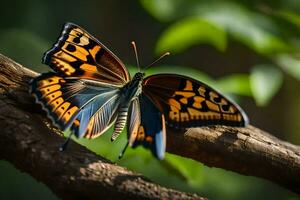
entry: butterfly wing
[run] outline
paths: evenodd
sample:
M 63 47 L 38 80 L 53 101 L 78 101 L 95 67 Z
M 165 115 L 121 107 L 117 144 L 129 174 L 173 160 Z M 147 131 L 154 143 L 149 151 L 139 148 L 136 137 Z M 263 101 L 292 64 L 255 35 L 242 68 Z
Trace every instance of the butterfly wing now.
M 215 125 L 246 126 L 249 122 L 247 116 L 240 107 L 229 100 L 215 90 L 203 83 L 193 79 L 179 75 L 165 74 L 160 74 L 147 77 L 144 81 L 143 86 L 143 91 L 165 116 L 168 125 L 177 128 L 184 128 L 200 126 Z
M 43 108 L 47 111 L 49 117 L 59 129 L 65 130 L 71 126 L 71 130 L 79 137 L 94 138 L 100 135 L 112 125 L 117 115 L 116 111 L 119 104 L 119 93 L 120 87 L 124 86 L 130 79 L 129 74 L 123 63 L 110 51 L 102 44 L 81 27 L 71 23 L 66 23 L 60 37 L 55 45 L 50 50 L 45 53 L 42 61 L 53 69 L 57 73 L 46 73 L 32 80 L 31 91 L 34 95 L 38 103 L 42 104 Z
M 82 137 L 93 138 L 98 136 L 104 132 L 112 123 L 115 117 L 116 109 L 118 107 L 119 99 L 119 87 L 103 83 L 75 77 L 62 77 L 55 73 L 50 72 L 41 75 L 33 79 L 31 83 L 31 93 L 33 93 L 36 99 L 36 101 L 42 105 L 48 116 L 59 129 L 65 130 L 72 125 L 72 129 L 77 137 Z
M 69 76 L 95 80 L 107 83 L 112 83 L 122 85 L 126 83 L 130 80 L 129 74 L 123 63 L 110 51 L 101 43 L 82 28 L 72 23 L 66 23 L 60 37 L 55 45 L 48 51 L 44 55 L 42 62 L 50 66 L 55 71 L 64 76 Z
M 148 97 L 143 94 L 141 94 L 139 98 L 134 100 L 131 105 L 129 113 L 129 119 L 128 130 L 127 130 L 129 138 L 129 145 L 134 148 L 140 145 L 144 146 L 146 148 L 151 149 L 152 153 L 160 160 L 164 158 L 164 156 L 166 145 L 166 135 L 165 122 L 164 117 Z

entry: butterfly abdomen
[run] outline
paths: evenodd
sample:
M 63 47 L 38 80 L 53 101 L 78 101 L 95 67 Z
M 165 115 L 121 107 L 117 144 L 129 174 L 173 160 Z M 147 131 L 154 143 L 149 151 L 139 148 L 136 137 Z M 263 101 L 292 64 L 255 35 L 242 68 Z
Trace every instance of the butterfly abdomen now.
M 111 140 L 114 141 L 120 134 L 123 130 L 125 126 L 127 119 L 128 112 L 129 108 L 129 105 L 123 105 L 119 107 L 118 114 L 115 125 L 113 134 L 112 135 Z

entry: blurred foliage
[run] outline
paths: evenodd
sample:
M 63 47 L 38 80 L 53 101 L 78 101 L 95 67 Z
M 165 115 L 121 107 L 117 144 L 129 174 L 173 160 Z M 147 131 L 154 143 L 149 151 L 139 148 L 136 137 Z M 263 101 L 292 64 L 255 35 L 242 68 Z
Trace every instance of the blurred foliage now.
M 280 88 L 282 81 L 282 75 L 280 71 L 272 66 L 262 65 L 258 65 L 260 66 L 255 66 L 252 70 L 250 78 L 251 82 L 251 88 L 253 92 L 253 95 L 257 103 L 257 104 L 262 106 L 266 105 L 269 101 L 277 92 Z
M 157 43 L 157 53 L 161 53 L 170 50 L 173 52 L 180 52 L 186 50 L 190 46 L 195 45 L 201 43 L 208 43 L 214 46 L 220 50 L 224 50 L 226 46 L 226 36 L 224 30 L 221 29 L 206 21 L 199 18 L 192 18 L 188 19 L 185 19 L 175 24 L 169 28 L 164 32 L 160 38 Z
M 99 26 L 101 30 L 100 34 L 109 29 L 109 35 L 115 34 L 115 27 L 127 27 L 121 32 L 124 36 L 132 33 L 131 20 L 141 18 L 140 26 L 138 31 L 140 35 L 145 35 L 150 39 L 151 32 L 148 26 L 150 23 L 146 12 L 150 14 L 162 28 L 158 33 L 159 37 L 156 42 L 155 53 L 159 54 L 165 51 L 170 51 L 178 56 L 187 52 L 190 48 L 204 44 L 213 46 L 220 54 L 225 54 L 233 41 L 245 46 L 264 58 L 263 62 L 254 64 L 248 72 L 236 72 L 217 78 L 212 77 L 203 71 L 189 67 L 184 64 L 178 65 L 171 64 L 155 66 L 146 71 L 147 75 L 159 73 L 175 73 L 185 75 L 201 81 L 215 88 L 236 101 L 242 101 L 241 96 L 252 97 L 258 106 L 265 106 L 270 104 L 282 86 L 283 80 L 287 74 L 299 81 L 300 77 L 300 58 L 298 53 L 300 42 L 300 3 L 296 0 L 259 1 L 233 0 L 229 1 L 213 0 L 208 1 L 200 0 L 140 0 L 141 7 L 133 7 L 137 3 L 129 2 L 105 3 L 91 0 L 87 3 L 83 1 L 76 5 L 52 1 L 39 1 L 32 4 L 21 2 L 15 7 L 18 11 L 19 16 L 8 20 L 2 20 L 2 24 L 5 28 L 0 28 L 0 51 L 26 66 L 41 72 L 51 69 L 39 63 L 43 54 L 56 39 L 63 22 L 72 21 L 81 25 L 89 30 Z M 133 149 L 129 147 L 121 161 L 118 157 L 126 142 L 126 135 L 125 131 L 114 143 L 110 142 L 111 129 L 102 136 L 94 140 L 72 138 L 77 142 L 87 147 L 98 154 L 132 170 L 139 172 L 157 183 L 185 191 L 194 192 L 212 199 L 300 199 L 296 195 L 269 182 L 261 179 L 245 176 L 219 169 L 207 167 L 195 161 L 177 156 L 167 154 L 165 160 L 159 161 L 154 158 L 149 151 L 142 148 Z M 28 175 L 20 172 L 5 162 L 0 161 L 0 199 L 32 199 L 32 195 L 37 198 L 50 199 L 56 199 L 46 186 L 37 182 Z M 299 119 L 299 106 L 296 97 L 291 106 L 290 117 L 286 117 L 287 123 L 292 123 L 290 119 Z M 115 40 L 111 41 L 113 47 L 125 39 L 115 35 Z M 4 9 L 2 19 L 8 18 L 10 14 L 9 9 Z M 132 75 L 136 72 L 136 66 L 128 66 Z M 72 10 L 81 7 L 82 12 L 74 14 Z M 239 52 L 235 52 L 236 58 L 240 56 Z M 294 127 L 298 131 L 299 122 Z M 98 10 L 101 4 L 101 13 Z M 105 9 L 111 4 L 110 9 Z M 72 145 L 67 150 L 72 150 Z M 57 9 L 53 15 L 53 9 Z M 121 12 L 126 9 L 126 13 Z M 140 33 L 140 29 L 145 32 Z
M 10 55 L 11 58 L 18 62 L 22 62 L 22 65 L 27 66 L 39 72 L 41 68 L 41 57 L 42 53 L 46 51 L 49 47 L 49 44 L 39 37 L 31 32 L 25 30 L 19 29 L 8 29 L 0 32 L 0 52 L 6 55 Z
M 270 64 L 281 68 L 286 72 L 300 80 L 300 58 L 293 55 L 299 52 L 300 46 L 299 40 L 300 26 L 300 16 L 297 11 L 300 10 L 300 4 L 292 0 L 288 0 L 283 3 L 274 4 L 273 1 L 231 1 L 213 0 L 208 2 L 203 0 L 192 0 L 188 1 L 182 0 L 140 0 L 141 3 L 148 12 L 158 20 L 169 24 L 165 31 L 161 35 L 157 42 L 156 51 L 159 54 L 166 51 L 170 51 L 173 53 L 179 53 L 192 46 L 200 44 L 209 44 L 215 47 L 219 50 L 224 51 L 228 43 L 227 38 L 229 37 L 247 46 L 252 49 L 258 54 L 264 56 L 270 60 Z M 271 72 L 276 73 L 277 82 L 267 88 L 267 84 L 259 78 L 259 82 L 257 78 L 258 71 L 254 69 L 250 79 L 252 91 L 252 94 L 256 101 L 258 106 L 265 106 L 272 98 L 276 93 L 280 87 L 282 76 L 279 70 Z
M 16 169 L 13 165 L 5 161 L 0 160 L 0 168 L 3 173 L 0 174 L 0 184 L 1 188 L 0 193 L 0 199 L 7 200 L 35 199 L 52 200 L 56 200 L 57 198 L 45 185 L 37 181 L 26 173 L 22 173 Z M 25 187 L 29 185 L 31 187 Z

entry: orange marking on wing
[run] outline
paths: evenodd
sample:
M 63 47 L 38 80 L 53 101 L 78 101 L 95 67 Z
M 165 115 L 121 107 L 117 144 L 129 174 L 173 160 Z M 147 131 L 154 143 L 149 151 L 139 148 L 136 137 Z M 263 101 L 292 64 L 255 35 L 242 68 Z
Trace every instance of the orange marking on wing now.
M 53 55 L 53 56 L 63 60 L 67 62 L 72 62 L 77 60 L 77 59 L 70 55 L 62 51 L 58 51 L 58 52 Z
M 180 95 L 187 98 L 195 96 L 195 93 L 193 92 L 177 91 L 175 91 L 175 95 Z
M 226 100 L 223 98 L 222 98 L 220 103 L 218 104 L 225 105 L 228 103 L 227 100 Z
M 83 64 L 79 67 L 83 70 L 88 71 L 97 72 L 97 67 L 94 65 L 87 64 Z
M 211 101 L 216 103 L 214 99 L 219 97 L 220 96 L 216 93 L 212 91 L 208 94 L 210 95 L 210 99 Z
M 132 129 L 132 133 L 130 133 L 129 145 L 132 146 L 137 137 L 140 124 L 136 123 L 134 126 L 133 131 Z
M 153 138 L 151 136 L 147 136 L 145 139 L 148 143 L 152 143 L 153 142 Z
M 235 113 L 233 116 L 232 114 L 232 119 L 233 121 L 237 121 L 237 115 Z
M 202 104 L 201 106 L 200 102 L 194 102 L 193 105 L 193 107 L 198 109 L 202 108 Z
M 75 120 L 74 120 L 73 124 L 77 127 L 79 127 L 80 123 L 81 122 L 77 119 Z
M 241 113 L 240 115 L 238 112 L 237 117 L 237 121 L 241 121 L 242 119 Z
M 200 86 L 198 90 L 199 94 L 204 97 L 205 97 L 205 94 L 206 90 L 204 86 Z
M 171 111 L 169 111 L 169 118 L 172 120 L 179 122 L 180 120 L 179 109 L 175 108 L 177 107 L 171 106 L 170 105 Z
M 72 34 L 77 35 L 79 33 L 83 34 L 84 33 L 81 29 L 77 28 L 75 28 L 69 32 Z
M 189 121 L 190 117 L 189 119 L 189 114 L 186 112 L 181 112 L 180 114 L 180 118 L 181 122 L 188 121 Z
M 193 89 L 192 82 L 188 80 L 186 82 L 186 87 L 182 90 L 188 91 L 192 91 Z
M 78 107 L 77 106 L 73 106 L 73 107 L 66 111 L 64 115 L 63 114 L 62 119 L 64 122 L 68 122 L 76 111 L 78 110 Z
M 52 108 L 52 112 L 53 111 L 60 105 L 64 102 L 63 98 L 61 96 L 60 98 L 56 99 L 49 104 Z
M 221 119 L 221 115 L 219 113 L 209 112 L 202 112 L 192 108 L 187 108 L 191 120 L 196 120 L 200 119 L 201 120 L 205 120 L 212 119 L 217 120 Z
M 62 95 L 62 93 L 59 89 L 58 91 L 51 93 L 46 96 L 45 95 L 45 100 L 48 102 L 50 102 L 54 100 L 55 99 L 56 99 Z
M 190 116 L 191 120 L 195 120 L 199 119 L 199 117 L 201 114 L 201 112 L 195 109 L 191 108 L 187 108 L 188 112 Z
M 219 106 L 209 101 L 206 101 L 206 103 L 209 109 L 215 111 L 219 112 Z
M 205 100 L 205 98 L 199 96 L 195 96 L 194 99 L 193 107 L 197 108 L 198 109 L 202 108 L 201 102 Z
M 72 52 L 73 51 L 68 51 L 67 48 L 67 46 L 70 44 L 66 42 L 62 48 L 62 49 L 66 51 L 75 57 L 83 61 L 87 61 L 87 55 L 89 55 L 89 53 L 86 49 L 82 48 L 84 47 L 76 46 L 72 44 L 76 49 L 76 50 Z
M 42 93 L 42 98 L 48 94 L 58 90 L 62 87 L 58 84 L 54 84 L 56 85 L 51 85 L 40 89 L 41 95 Z
M 97 53 L 98 53 L 101 48 L 100 46 L 96 45 L 93 49 L 89 50 L 91 55 L 92 55 L 93 58 L 95 58 Z
M 189 103 L 188 102 L 187 98 L 181 98 L 180 101 L 181 103 L 185 104 Z
M 169 105 L 178 108 L 176 109 L 181 109 L 181 106 L 179 102 L 172 98 L 168 100 Z
M 74 43 L 74 39 L 80 37 L 80 41 L 79 44 L 82 45 L 88 45 L 89 43 L 88 39 L 85 37 L 80 36 L 77 32 L 77 34 L 73 34 L 72 35 L 72 30 L 69 35 L 69 36 L 66 41 Z M 74 33 L 74 30 L 73 32 Z
M 54 112 L 57 114 L 58 118 L 61 118 L 63 115 L 67 110 L 71 104 L 69 102 L 65 102 L 57 108 Z
M 93 127 L 94 125 L 95 119 L 96 118 L 92 117 L 89 122 L 87 127 L 86 132 L 84 136 L 84 138 L 88 138 L 90 139 L 94 138 L 98 136 L 97 134 L 92 134 Z
M 205 100 L 205 98 L 199 96 L 195 96 L 194 99 L 195 102 L 201 102 Z
M 52 62 L 56 67 L 67 75 L 70 75 L 76 71 L 70 64 L 66 62 L 56 58 L 54 58 L 53 57 Z
M 145 136 L 145 131 L 143 126 L 139 126 L 137 138 L 137 140 L 141 141 L 144 140 Z
M 235 121 L 233 117 L 233 115 L 227 114 L 223 114 L 223 118 L 226 120 L 231 121 Z
M 59 83 L 59 82 L 62 78 L 61 77 L 53 76 L 53 77 L 42 80 L 38 82 L 38 87 L 40 88 L 51 85 Z

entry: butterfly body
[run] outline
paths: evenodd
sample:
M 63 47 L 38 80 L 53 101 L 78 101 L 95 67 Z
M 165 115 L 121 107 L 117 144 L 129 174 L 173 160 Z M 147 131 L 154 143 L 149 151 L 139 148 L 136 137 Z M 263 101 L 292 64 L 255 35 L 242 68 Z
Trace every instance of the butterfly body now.
M 120 105 L 118 109 L 118 114 L 115 125 L 114 131 L 111 138 L 112 141 L 115 140 L 122 131 L 124 129 L 127 119 L 128 111 L 131 103 L 133 99 L 138 98 L 142 92 L 142 85 L 144 74 L 144 73 L 140 72 L 136 73 L 132 80 L 133 81 L 128 82 L 125 86 L 120 89 Z
M 31 81 L 30 92 L 35 96 L 36 102 L 40 103 L 55 126 L 62 130 L 70 129 L 78 138 L 87 138 L 92 139 L 101 135 L 109 128 L 114 125 L 114 131 L 111 138 L 116 139 L 127 123 L 128 145 L 134 147 L 141 145 L 149 149 L 159 159 L 163 159 L 166 145 L 166 124 L 176 128 L 184 128 L 213 125 L 246 126 L 249 122 L 247 116 L 240 107 L 229 100 L 221 94 L 207 85 L 191 78 L 174 74 L 159 74 L 145 77 L 144 72 L 137 72 L 131 80 L 125 65 L 106 47 L 82 28 L 72 23 L 68 23 L 64 26 L 61 36 L 56 44 L 44 54 L 43 62 L 51 67 L 55 71 L 42 74 Z

